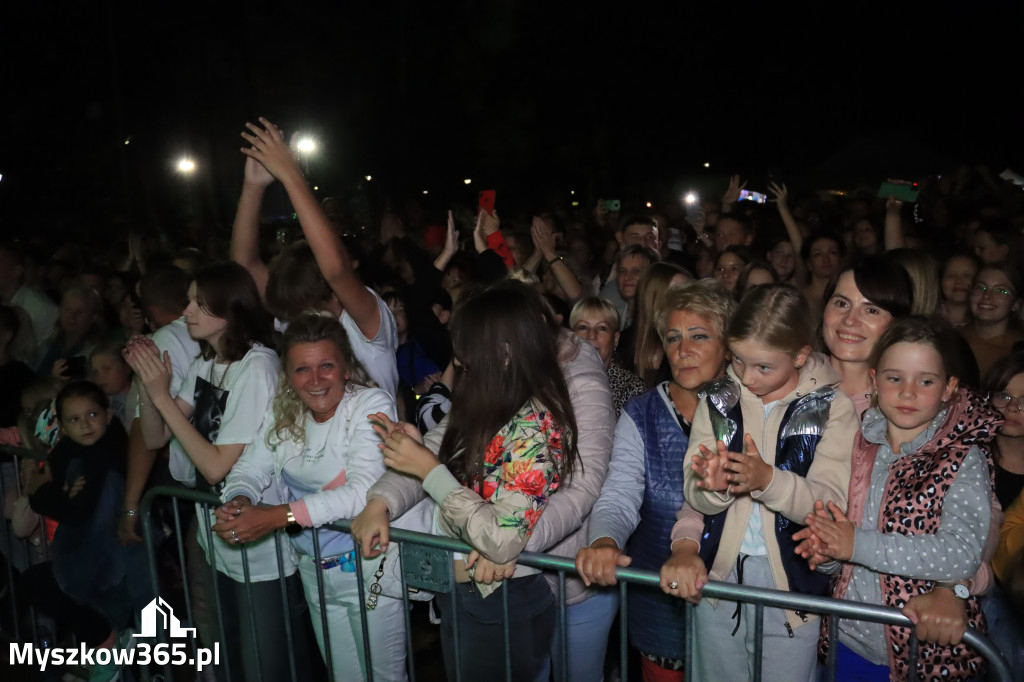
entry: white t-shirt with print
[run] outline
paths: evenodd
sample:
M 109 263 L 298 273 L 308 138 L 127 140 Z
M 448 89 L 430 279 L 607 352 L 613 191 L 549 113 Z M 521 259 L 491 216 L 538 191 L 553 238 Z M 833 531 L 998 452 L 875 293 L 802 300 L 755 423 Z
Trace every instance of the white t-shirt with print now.
M 198 357 L 190 365 L 179 387 L 178 397 L 194 408 L 197 377 L 210 381 L 212 368 L 212 383 L 224 389 L 228 393 L 219 428 L 213 443 L 219 445 L 248 444 L 256 437 L 273 398 L 278 376 L 279 360 L 275 351 L 258 344 L 253 346 L 241 360 L 231 363 L 218 363 Z M 197 504 L 198 524 L 198 540 L 210 563 L 216 563 L 217 570 L 238 581 L 243 581 L 244 577 L 241 547 L 224 541 L 214 534 L 212 557 L 201 507 Z M 262 581 L 278 578 L 278 567 L 274 539 L 277 534 L 272 534 L 260 541 L 246 544 L 249 566 L 249 580 Z M 195 468 L 180 448 L 171 448 L 170 470 L 173 476 L 181 482 L 195 481 Z M 294 573 L 296 565 L 290 543 L 281 541 L 287 575 Z M 281 504 L 284 499 L 273 499 L 273 486 L 263 500 L 268 504 Z M 212 508 L 207 515 L 211 524 L 217 523 Z

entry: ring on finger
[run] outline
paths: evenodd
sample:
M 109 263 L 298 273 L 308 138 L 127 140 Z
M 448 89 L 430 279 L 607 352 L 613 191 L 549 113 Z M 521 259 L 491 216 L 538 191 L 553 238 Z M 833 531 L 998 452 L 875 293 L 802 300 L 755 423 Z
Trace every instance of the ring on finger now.
M 239 539 L 237 533 L 235 529 L 231 529 L 231 538 L 234 543 L 238 543 Z
M 679 585 L 677 581 L 673 581 L 669 583 L 669 588 L 673 590 L 677 589 Z

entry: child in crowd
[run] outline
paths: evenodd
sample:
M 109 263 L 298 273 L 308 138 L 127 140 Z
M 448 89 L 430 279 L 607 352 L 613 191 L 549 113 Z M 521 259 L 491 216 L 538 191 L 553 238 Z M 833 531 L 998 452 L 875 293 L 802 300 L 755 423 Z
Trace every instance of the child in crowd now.
M 834 387 L 840 379 L 825 356 L 812 352 L 815 319 L 805 298 L 790 284 L 756 287 L 743 299 L 726 330 L 732 362 L 725 378 L 708 384 L 695 414 L 685 461 L 685 509 L 672 532 L 673 555 L 662 570 L 662 587 L 671 594 L 693 599 L 709 576 L 715 580 L 820 595 L 827 593 L 828 577 L 815 573 L 794 554 L 794 534 L 807 514 L 813 511 L 815 500 L 826 499 L 845 509 L 849 472 L 850 444 L 858 426 L 852 401 Z M 695 610 L 694 667 L 698 680 L 754 678 L 755 606 L 704 599 Z M 762 668 L 764 680 L 812 680 L 815 673 L 818 617 L 805 613 L 769 608 L 764 611 Z
M 133 372 L 123 356 L 124 344 L 116 342 L 108 342 L 97 346 L 92 352 L 89 357 L 90 370 L 93 381 L 101 388 L 108 399 L 114 415 L 126 427 L 129 423 L 125 415 L 125 404 L 131 387 Z
M 796 536 L 809 542 L 798 550 L 815 566 L 830 558 L 843 561 L 841 574 L 831 596 L 899 608 L 917 625 L 916 633 L 921 642 L 916 661 L 909 661 L 909 628 L 840 619 L 837 663 L 840 679 L 875 680 L 906 679 L 913 664 L 919 679 L 981 679 L 983 659 L 960 642 L 967 625 L 984 630 L 984 619 L 970 579 L 980 565 L 990 527 L 991 460 L 988 449 L 1003 418 L 983 397 L 959 386 L 957 342 L 954 331 L 943 320 L 911 317 L 895 322 L 881 337 L 873 353 L 872 372 L 875 400 L 854 443 L 848 513 L 837 503 L 825 501 L 805 520 L 809 527 Z M 937 609 L 959 615 L 952 624 L 933 618 Z

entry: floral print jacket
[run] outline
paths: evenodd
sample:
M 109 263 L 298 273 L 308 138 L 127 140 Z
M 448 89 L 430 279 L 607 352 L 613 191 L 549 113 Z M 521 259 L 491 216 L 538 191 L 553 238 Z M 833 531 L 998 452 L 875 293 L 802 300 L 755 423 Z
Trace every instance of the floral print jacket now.
M 442 530 L 448 535 L 462 539 L 494 563 L 505 563 L 515 558 L 522 552 L 535 525 L 547 503 L 549 495 L 559 488 L 560 481 L 557 473 L 564 455 L 562 430 L 543 406 L 532 400 L 527 402 L 490 442 L 484 451 L 483 478 L 472 488 L 457 480 L 445 467 L 436 467 L 424 481 L 424 488 L 440 505 L 439 523 Z

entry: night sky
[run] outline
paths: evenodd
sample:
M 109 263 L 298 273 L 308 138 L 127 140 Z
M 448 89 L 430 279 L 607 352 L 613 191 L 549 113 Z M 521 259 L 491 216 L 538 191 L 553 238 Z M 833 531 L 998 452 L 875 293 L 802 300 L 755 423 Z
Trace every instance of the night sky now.
M 471 204 L 480 188 L 497 188 L 500 205 L 531 211 L 566 202 L 570 188 L 585 198 L 620 196 L 624 202 L 664 201 L 684 186 L 705 184 L 720 191 L 725 174 L 741 172 L 763 187 L 769 167 L 806 186 L 878 181 L 888 174 L 950 171 L 963 162 L 1021 169 L 1020 42 L 1024 3 L 762 3 L 758 5 L 677 3 L 404 2 L 386 3 L 120 3 L 111 1 L 50 5 L 7 2 L 0 12 L 4 77 L 0 155 L 0 227 L 5 235 L 39 231 L 54 233 L 114 224 L 174 229 L 188 218 L 210 225 L 229 224 L 241 182 L 241 124 L 262 114 L 284 128 L 316 134 L 321 148 L 309 161 L 308 175 L 322 195 L 355 196 L 378 208 L 429 192 L 428 209 L 438 212 L 452 200 Z M 194 158 L 199 168 L 187 187 L 173 164 L 185 152 Z

